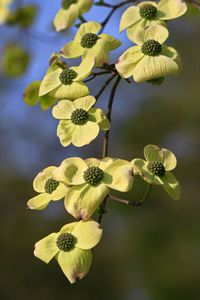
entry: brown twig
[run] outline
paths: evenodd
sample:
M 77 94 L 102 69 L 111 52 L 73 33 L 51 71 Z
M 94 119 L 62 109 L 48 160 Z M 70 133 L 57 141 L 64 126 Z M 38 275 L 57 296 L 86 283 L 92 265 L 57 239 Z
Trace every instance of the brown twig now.
M 100 90 L 95 97 L 97 101 L 98 99 L 106 88 L 116 75 L 116 73 L 115 73 L 113 74 L 112 75 L 112 76 L 108 78 L 108 79 L 104 84 Z
M 187 2 L 194 6 L 196 8 L 200 11 L 200 3 L 196 2 L 198 1 L 191 0 L 187 0 Z

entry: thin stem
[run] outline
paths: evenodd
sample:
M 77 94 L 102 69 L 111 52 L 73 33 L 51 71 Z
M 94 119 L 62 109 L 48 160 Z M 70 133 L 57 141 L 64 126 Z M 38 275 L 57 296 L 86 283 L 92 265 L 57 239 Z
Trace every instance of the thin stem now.
M 200 11 L 200 3 L 195 2 L 197 1 L 191 0 L 187 0 L 187 2 L 188 2 Z
M 150 192 L 151 192 L 152 186 L 151 184 L 148 184 L 144 195 L 143 198 L 137 201 L 130 201 L 123 199 L 119 198 L 109 194 L 109 198 L 116 201 L 123 203 L 129 206 L 133 206 L 135 207 L 142 206 L 149 196 Z
M 122 6 L 129 3 L 133 2 L 137 2 L 139 0 L 125 0 L 127 1 L 123 1 L 116 5 L 111 5 L 107 3 L 104 3 L 103 7 L 104 6 L 111 8 L 112 8 L 110 12 L 104 21 L 101 23 L 102 27 L 100 31 L 100 33 L 102 33 L 106 25 L 115 11 Z
M 111 122 L 111 117 L 112 107 L 115 95 L 116 90 L 121 78 L 118 74 L 118 76 L 117 79 L 111 91 L 110 97 L 107 110 L 107 114 L 106 114 L 109 121 Z M 108 146 L 109 134 L 110 130 L 107 130 L 105 134 L 103 150 L 103 158 L 107 156 L 108 154 Z
M 108 79 L 104 84 L 102 88 L 100 90 L 95 97 L 97 101 L 98 99 L 106 88 L 116 75 L 117 74 L 112 74 L 112 76 L 108 78 Z
M 86 23 L 88 21 L 82 16 L 83 15 L 79 16 L 79 20 L 83 23 Z
M 107 110 L 107 114 L 106 114 L 109 121 L 111 122 L 111 116 L 112 108 L 116 91 L 121 78 L 119 75 L 118 76 L 112 88 L 108 104 Z M 103 158 L 107 156 L 108 154 L 108 146 L 109 134 L 109 130 L 107 130 L 105 134 L 104 140 L 103 153 Z M 108 195 L 104 199 L 102 204 L 101 205 L 104 211 L 105 211 L 105 209 Z M 100 214 L 98 220 L 98 222 L 100 225 L 103 217 L 103 214 Z M 115 75 L 116 77 L 116 74 L 114 74 L 113 77 L 113 79 Z
M 91 81 L 92 80 L 97 76 L 106 74 L 110 74 L 112 72 L 108 71 L 101 71 L 103 72 L 99 72 L 91 73 L 90 76 L 92 76 L 88 79 L 84 81 L 85 83 Z

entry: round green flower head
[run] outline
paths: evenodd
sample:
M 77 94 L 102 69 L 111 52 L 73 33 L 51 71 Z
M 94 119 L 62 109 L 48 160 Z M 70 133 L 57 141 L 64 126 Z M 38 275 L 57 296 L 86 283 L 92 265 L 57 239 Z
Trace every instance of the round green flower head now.
M 39 193 L 40 194 L 30 199 L 27 204 L 30 209 L 42 210 L 43 209 L 48 205 L 51 200 L 56 201 L 61 199 L 64 198 L 67 187 L 62 183 L 55 180 L 52 175 L 53 171 L 57 168 L 54 166 L 50 166 L 41 171 L 35 178 L 33 182 L 33 187 L 35 191 Z
M 144 42 L 141 48 L 142 53 L 146 55 L 153 56 L 155 56 L 161 53 L 162 49 L 162 45 L 158 42 L 154 40 L 148 40 Z
M 81 147 L 89 143 L 96 138 L 100 130 L 108 130 L 110 127 L 110 123 L 102 109 L 93 107 L 96 101 L 96 99 L 92 96 L 87 96 L 85 97 L 79 98 L 73 101 L 67 100 L 62 100 L 53 108 L 52 113 L 54 117 L 60 120 L 57 130 L 57 136 L 59 137 L 61 144 L 65 147 L 72 143 L 74 146 Z
M 119 58 L 115 66 L 117 70 L 121 77 L 128 78 L 133 75 L 133 79 L 137 82 L 148 81 L 153 82 L 160 82 L 159 79 L 164 77 L 170 74 L 178 75 L 181 70 L 181 59 L 179 54 L 174 48 L 164 45 L 165 40 L 164 36 L 159 36 L 157 40 L 152 39 L 148 39 L 142 43 L 139 39 L 138 41 L 138 45 L 132 47 L 125 51 Z M 149 34 L 151 33 L 152 27 L 146 29 L 149 30 Z
M 65 251 L 70 251 L 74 246 L 75 238 L 71 233 L 63 233 L 59 235 L 56 241 L 57 247 L 61 250 L 67 252 Z
M 88 272 L 90 268 L 92 261 L 92 249 L 98 244 L 101 238 L 103 230 L 100 225 L 96 222 L 91 219 L 85 222 L 74 222 L 63 226 L 59 232 L 50 234 L 36 243 L 35 246 L 34 255 L 41 260 L 47 264 L 55 257 L 63 272 L 70 282 L 70 283 L 74 283 L 78 281 L 84 277 Z
M 72 81 L 79 75 L 72 69 L 67 69 L 65 70 L 64 70 L 60 73 L 59 78 L 61 83 L 65 85 L 70 85 L 74 82 Z
M 175 155 L 170 151 L 164 148 L 161 148 L 155 145 L 149 145 L 144 148 L 144 155 L 147 160 L 139 159 L 134 159 L 131 163 L 133 167 L 135 175 L 139 175 L 146 181 L 150 184 L 162 185 L 163 187 L 169 195 L 171 197 L 177 201 L 180 197 L 180 187 L 179 183 L 171 172 L 176 166 L 177 162 Z
M 73 124 L 77 125 L 81 125 L 85 124 L 88 119 L 89 116 L 87 111 L 81 108 L 80 108 L 76 109 L 76 110 L 72 112 L 71 116 L 71 120 Z
M 91 167 L 90 167 L 85 171 L 84 172 L 83 177 L 86 183 L 87 183 L 93 186 L 97 185 L 102 179 L 103 177 L 103 172 L 99 167 L 93 166 Z
M 64 98 L 68 99 L 73 100 L 80 97 L 86 96 L 89 92 L 87 85 L 82 82 L 82 80 L 89 76 L 94 65 L 94 58 L 90 55 L 86 57 L 78 67 L 72 67 L 64 69 L 64 70 L 60 67 L 55 64 L 59 61 L 56 60 L 47 72 L 42 81 L 40 87 L 39 92 L 39 96 L 43 96 L 47 94 L 57 99 L 64 99 Z
M 168 34 L 167 26 L 165 21 L 168 20 L 180 17 L 187 11 L 187 6 L 184 0 L 161 0 L 157 3 L 152 1 L 146 1 L 142 2 L 135 6 L 130 6 L 123 14 L 120 23 L 120 33 L 127 28 L 127 35 L 130 40 L 135 43 L 138 43 L 138 39 L 141 43 L 148 39 L 153 39 L 157 40 L 161 36 L 165 39 L 167 39 L 169 32 Z
M 87 220 L 96 210 L 109 192 L 110 188 L 116 190 L 123 192 L 127 192 L 131 189 L 133 182 L 133 170 L 131 164 L 127 161 L 119 159 L 107 158 L 101 160 L 93 158 L 87 159 L 85 161 L 77 157 L 69 158 L 63 161 L 60 166 L 54 172 L 53 177 L 60 182 L 70 186 L 69 190 L 66 194 L 64 203 L 67 211 L 77 219 Z
M 59 185 L 59 182 L 51 178 L 49 178 L 46 182 L 44 188 L 46 193 L 51 194 L 56 190 Z
M 156 6 L 149 4 L 145 4 L 141 6 L 139 10 L 140 15 L 143 19 L 144 18 L 148 20 L 151 20 L 155 18 L 157 14 L 157 10 Z
M 71 58 L 73 59 L 81 56 L 86 57 L 91 54 L 95 59 L 95 67 L 101 67 L 105 64 L 109 64 L 109 55 L 110 51 L 117 49 L 121 45 L 121 41 L 109 35 L 105 34 L 98 34 L 102 26 L 98 23 L 93 21 L 89 21 L 89 22 L 81 24 L 78 31 L 75 36 L 74 40 L 68 43 L 62 48 L 63 56 L 66 58 Z
M 62 4 L 61 5 L 63 9 L 68 9 L 71 5 L 72 4 L 78 3 L 77 2 L 77 0 L 62 0 Z
M 155 161 L 151 162 L 149 162 L 147 166 L 147 169 L 152 173 L 155 175 L 156 175 L 160 177 L 164 176 L 165 174 L 165 168 L 163 164 L 159 162 Z
M 91 48 L 95 45 L 98 38 L 98 36 L 96 34 L 92 33 L 87 33 L 81 38 L 81 42 L 80 43 L 83 48 Z
M 78 18 L 82 15 L 89 11 L 93 4 L 94 0 L 62 0 L 61 5 L 62 8 L 59 10 L 54 19 L 54 25 L 56 29 L 56 31 L 60 31 L 68 28 L 73 25 Z

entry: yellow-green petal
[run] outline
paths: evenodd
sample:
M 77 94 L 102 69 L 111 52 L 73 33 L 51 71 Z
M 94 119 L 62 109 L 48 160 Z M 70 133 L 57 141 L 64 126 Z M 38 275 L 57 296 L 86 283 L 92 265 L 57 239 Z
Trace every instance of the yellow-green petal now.
M 59 200 L 63 198 L 64 198 L 65 195 L 68 188 L 67 186 L 60 182 L 58 187 L 57 187 L 55 191 L 53 191 L 50 195 L 52 200 L 55 201 Z
M 38 94 L 39 94 L 39 90 L 41 82 L 42 81 L 33 81 L 28 85 L 24 91 L 23 95 L 23 99 L 25 103 L 29 106 L 33 106 L 39 102 L 40 98 Z
M 156 78 L 165 76 L 167 75 L 176 73 L 179 69 L 179 68 L 178 64 L 171 59 L 166 56 L 162 55 L 159 55 L 154 57 L 145 55 L 138 63 L 134 70 L 133 71 L 133 77 L 136 82 L 140 82 Z
M 71 41 L 65 45 L 62 49 L 63 57 L 72 59 L 82 56 L 84 52 L 84 50 L 81 46 L 79 42 Z
M 90 121 L 98 123 L 98 124 L 100 128 L 100 130 L 106 130 L 110 129 L 110 123 L 107 117 L 106 116 L 105 112 L 101 109 L 100 108 L 96 108 L 92 107 L 93 108 L 90 108 L 88 112 L 89 116 L 89 119 Z
M 108 45 L 109 50 L 114 50 L 121 46 L 122 42 L 119 40 L 110 35 L 106 34 L 100 34 L 98 37 L 103 39 Z
M 46 94 L 46 95 L 40 97 L 40 106 L 41 110 L 45 111 L 51 108 L 57 101 L 57 99 L 54 99 L 56 98 L 49 96 L 51 95 Z
M 47 206 L 51 200 L 51 195 L 50 195 L 46 193 L 41 193 L 43 194 L 40 194 L 30 199 L 27 203 L 29 209 L 42 210 L 47 207 Z
M 79 15 L 79 10 L 76 4 L 72 4 L 69 8 L 70 9 L 65 9 L 61 8 L 56 15 L 55 19 L 54 20 L 54 25 L 56 29 L 57 33 L 58 32 L 67 28 L 68 28 L 74 24 Z
M 133 168 L 131 164 L 127 161 L 119 159 L 117 159 L 109 166 L 104 170 L 104 175 L 102 181 L 103 182 L 109 187 L 116 190 L 123 192 L 127 192 L 128 191 L 132 188 L 133 180 Z
M 158 9 L 157 13 L 157 17 L 162 20 L 167 20 L 177 18 L 183 15 L 187 10 L 187 6 L 184 0 L 160 0 L 157 7 Z
M 39 92 L 39 96 L 42 96 L 46 94 L 56 88 L 61 84 L 59 77 L 60 73 L 61 75 L 62 70 L 63 69 L 59 68 L 54 71 L 47 74 L 43 79 L 40 86 Z
M 95 62 L 94 56 L 92 55 L 87 55 L 82 61 L 80 65 L 79 66 L 76 71 L 78 75 L 74 80 L 75 81 L 79 81 L 84 79 L 89 76 L 91 72 Z
M 148 163 L 145 161 L 141 159 L 135 159 L 131 161 L 132 166 L 133 166 L 135 176 L 137 174 L 138 174 L 147 182 L 151 184 L 154 184 L 159 185 L 163 184 L 162 180 L 157 176 L 153 174 L 149 171 L 147 167 Z
M 77 239 L 76 247 L 86 250 L 89 249 L 91 249 L 96 246 L 99 242 L 102 236 L 103 231 L 101 225 L 95 221 L 91 220 L 87 220 L 89 221 L 82 221 L 78 222 L 78 223 L 73 230 L 72 233 Z
M 68 185 L 79 185 L 84 183 L 85 182 L 83 176 L 84 171 L 87 169 L 87 166 L 85 162 L 81 158 L 77 157 L 71 157 L 69 158 L 64 160 L 59 167 L 54 170 L 53 174 L 53 178 L 58 181 L 60 181 Z
M 124 52 L 119 58 L 116 64 L 115 63 L 116 68 L 119 73 L 121 77 L 127 78 L 133 75 L 133 72 L 135 68 L 139 62 L 144 56 L 144 55 L 141 51 L 141 47 L 139 46 L 133 46 Z
M 56 167 L 57 166 L 51 166 L 49 167 L 48 167 L 39 172 L 37 176 L 35 178 L 33 182 L 33 187 L 36 192 L 41 193 L 45 192 L 44 186 L 45 186 L 46 181 L 52 177 L 52 173 Z
M 72 233 L 72 232 L 76 226 L 77 226 L 78 222 L 71 222 L 73 223 L 69 223 L 63 226 L 60 231 L 59 234 L 66 233 Z
M 79 8 L 80 13 L 81 15 L 87 13 L 85 12 L 89 11 L 93 4 L 94 0 L 79 0 L 77 3 L 77 4 Z
M 88 95 L 89 93 L 88 87 L 82 82 L 77 82 L 73 81 L 71 85 L 61 85 L 57 88 L 53 90 L 50 94 L 52 96 L 58 99 L 67 99 L 74 100 L 74 99 Z
M 137 6 L 130 6 L 123 14 L 120 21 L 120 33 L 125 29 L 138 22 L 141 18 L 140 13 L 139 15 L 139 10 Z
M 101 162 L 102 161 L 96 158 L 89 158 L 85 160 L 85 164 L 86 163 L 88 167 L 97 166 L 95 167 L 100 167 Z
M 76 146 L 77 147 L 81 147 L 88 144 L 93 140 L 96 138 L 99 133 L 99 127 L 96 123 L 89 121 L 87 121 L 87 123 L 83 125 L 77 125 L 73 133 L 72 140 L 72 144 Z
M 169 195 L 171 197 L 175 200 L 179 200 L 181 195 L 181 188 L 179 183 L 175 177 L 171 172 L 166 172 L 165 174 L 161 179 L 163 182 L 163 187 Z
M 148 162 L 152 162 L 156 161 L 160 162 L 165 166 L 165 170 L 169 171 L 174 169 L 176 167 L 177 163 L 177 161 L 175 155 L 170 151 L 164 148 L 159 147 L 155 145 L 147 145 L 144 149 L 144 155 L 146 159 Z
M 76 109 L 81 108 L 87 111 L 94 105 L 96 101 L 95 97 L 94 97 L 90 95 L 80 98 L 77 99 L 73 102 L 76 108 Z
M 167 45 L 162 45 L 162 50 L 161 54 L 166 56 L 174 60 L 174 62 L 176 62 L 179 68 L 177 71 L 178 72 L 173 73 L 176 75 L 179 75 L 181 71 L 182 67 L 182 62 L 180 54 L 179 55 L 178 51 L 171 47 L 165 46 Z
M 87 33 L 92 33 L 97 34 L 98 32 L 101 28 L 102 27 L 101 24 L 98 23 L 93 21 L 88 21 L 90 22 L 84 23 L 80 26 L 78 31 L 75 36 L 74 41 L 79 42 L 80 42 L 82 37 Z
M 109 45 L 104 39 L 100 38 L 101 39 L 98 39 L 96 43 L 93 47 L 86 50 L 83 56 L 83 58 L 87 57 L 87 55 L 90 55 L 95 57 L 95 63 L 94 67 L 102 67 L 105 63 L 108 64 L 109 62 L 109 54 L 110 48 L 109 50 Z
M 60 100 L 57 105 L 52 109 L 52 114 L 54 118 L 59 119 L 70 119 L 73 111 L 76 110 L 76 107 L 72 101 L 68 100 Z
M 45 262 L 45 263 L 49 263 L 54 256 L 59 252 L 59 250 L 56 244 L 56 242 L 58 235 L 57 233 L 53 233 L 42 239 L 35 244 L 34 255 L 38 258 Z
M 137 31 L 135 33 L 132 39 L 131 39 L 129 35 L 129 39 L 139 45 L 144 43 L 146 40 L 153 39 L 157 41 L 162 44 L 163 43 L 165 42 L 168 37 L 169 33 L 166 27 L 160 25 L 154 24 L 155 25 L 150 25 L 140 29 Z M 127 33 L 128 35 L 128 32 Z
M 93 214 L 100 204 L 104 199 L 108 193 L 109 191 L 105 184 L 100 183 L 100 184 L 96 186 L 92 186 L 87 184 L 85 184 L 74 186 L 67 191 L 64 203 L 66 209 L 71 215 L 80 220 L 85 220 L 89 219 L 92 214 Z
M 90 268 L 92 261 L 92 255 L 91 250 L 83 250 L 78 248 L 74 248 L 73 250 L 67 252 L 61 251 L 59 251 L 56 257 L 57 260 L 63 272 L 70 282 L 70 283 L 74 283 L 77 282 L 85 276 L 88 272 Z
M 72 120 L 61 120 L 57 128 L 57 136 L 59 137 L 61 145 L 64 147 L 67 147 L 72 141 L 72 137 L 74 133 L 76 126 L 70 121 Z

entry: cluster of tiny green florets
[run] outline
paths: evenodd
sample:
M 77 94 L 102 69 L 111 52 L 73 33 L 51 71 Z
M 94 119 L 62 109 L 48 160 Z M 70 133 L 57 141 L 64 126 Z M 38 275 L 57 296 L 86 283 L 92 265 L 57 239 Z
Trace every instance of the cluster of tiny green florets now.
M 75 79 L 78 75 L 74 70 L 70 69 L 66 69 L 64 70 L 63 70 L 59 77 L 60 80 L 62 84 L 67 85 L 73 84 L 72 83 L 74 78 Z
M 90 167 L 85 171 L 83 176 L 85 181 L 89 184 L 93 186 L 97 185 L 102 179 L 103 177 L 103 171 L 98 167 L 92 166 L 94 167 Z
M 57 246 L 60 250 L 65 251 L 65 252 L 70 250 L 74 247 L 75 237 L 70 233 L 64 233 L 60 235 L 59 235 L 56 241 Z
M 147 20 L 151 20 L 155 18 L 157 14 L 157 8 L 153 5 L 149 4 L 145 4 L 141 6 L 139 12 L 141 17 L 147 19 Z
M 85 110 L 81 108 L 80 109 L 76 109 L 76 110 L 72 112 L 71 117 L 72 124 L 73 122 L 76 125 L 81 125 L 85 124 L 86 120 L 87 122 L 88 116 L 88 112 Z
M 62 8 L 64 9 L 68 9 L 69 8 L 71 4 L 77 3 L 77 0 L 62 0 Z
M 160 177 L 164 176 L 165 174 L 165 168 L 163 164 L 159 162 L 156 161 L 148 163 L 147 167 L 149 171 L 155 175 L 156 175 Z
M 56 190 L 59 184 L 59 182 L 51 178 L 49 178 L 46 182 L 44 188 L 46 193 L 51 194 Z
M 96 34 L 92 33 L 86 33 L 81 39 L 81 46 L 84 48 L 91 48 L 95 45 L 98 38 L 98 36 Z
M 145 41 L 142 46 L 141 49 L 142 52 L 146 55 L 151 56 L 155 56 L 159 54 L 162 50 L 162 45 L 158 42 L 154 40 L 150 40 L 152 39 Z

